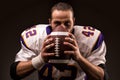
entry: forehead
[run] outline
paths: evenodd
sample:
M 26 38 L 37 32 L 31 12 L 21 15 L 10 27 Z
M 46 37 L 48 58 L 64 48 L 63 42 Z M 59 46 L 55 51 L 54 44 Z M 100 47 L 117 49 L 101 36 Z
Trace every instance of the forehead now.
M 54 10 L 52 13 L 51 17 L 53 18 L 51 19 L 69 19 L 73 18 L 73 14 L 72 11 L 68 10 L 66 11 L 58 10 Z

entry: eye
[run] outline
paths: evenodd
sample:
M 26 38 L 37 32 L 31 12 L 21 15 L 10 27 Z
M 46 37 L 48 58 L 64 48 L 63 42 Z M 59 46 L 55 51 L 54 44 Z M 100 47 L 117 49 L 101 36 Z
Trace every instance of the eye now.
M 67 21 L 63 24 L 67 27 L 70 27 L 71 25 L 70 21 Z
M 57 21 L 56 21 L 53 23 L 57 26 L 61 24 L 61 22 Z

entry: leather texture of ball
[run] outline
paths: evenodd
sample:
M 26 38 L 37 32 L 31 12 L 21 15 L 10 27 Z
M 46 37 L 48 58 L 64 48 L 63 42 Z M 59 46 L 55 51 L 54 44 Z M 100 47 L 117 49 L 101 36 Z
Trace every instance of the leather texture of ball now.
M 48 52 L 53 53 L 55 53 L 55 56 L 54 57 L 50 57 L 49 62 L 52 63 L 60 63 L 58 64 L 63 63 L 68 63 L 71 57 L 70 55 L 66 55 L 65 56 L 64 51 L 68 51 L 72 50 L 70 47 L 63 44 L 65 40 L 65 37 L 69 35 L 68 34 L 67 30 L 62 27 L 63 26 L 59 26 L 55 28 L 51 33 L 52 34 L 50 34 L 53 39 L 53 44 L 54 42 L 55 46 L 49 49 Z

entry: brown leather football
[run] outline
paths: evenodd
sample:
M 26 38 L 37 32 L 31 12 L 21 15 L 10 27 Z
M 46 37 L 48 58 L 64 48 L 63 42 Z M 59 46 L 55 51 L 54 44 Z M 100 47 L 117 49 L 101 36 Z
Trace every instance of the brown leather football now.
M 63 44 L 64 41 L 66 36 L 68 36 L 68 33 L 66 29 L 61 26 L 59 26 L 55 28 L 51 33 L 52 34 L 50 34 L 53 39 L 53 43 L 55 43 L 55 46 L 49 49 L 48 52 L 52 53 L 50 52 L 55 53 L 55 56 L 54 57 L 50 57 L 49 59 L 49 63 L 60 63 L 58 64 L 62 63 L 66 63 L 64 64 L 68 63 L 71 57 L 70 55 L 66 55 L 65 56 L 64 51 L 68 51 L 73 50 L 71 48 Z

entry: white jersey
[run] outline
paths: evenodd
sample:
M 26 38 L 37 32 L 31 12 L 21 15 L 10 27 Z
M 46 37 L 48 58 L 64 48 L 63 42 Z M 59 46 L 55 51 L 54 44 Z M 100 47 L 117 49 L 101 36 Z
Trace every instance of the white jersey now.
M 74 26 L 74 28 L 73 33 L 77 40 L 80 51 L 80 52 L 82 55 L 84 57 L 94 65 L 105 64 L 106 60 L 105 61 L 106 47 L 103 38 L 100 31 L 89 26 Z M 41 48 L 43 44 L 43 42 L 45 38 L 51 31 L 51 27 L 49 25 L 43 24 L 39 24 L 34 26 L 29 29 L 25 30 L 21 35 L 21 50 L 17 53 L 15 61 L 26 61 L 30 60 L 35 57 L 41 52 Z M 60 79 L 69 80 L 85 80 L 86 76 L 86 75 L 82 70 L 78 64 L 78 63 L 71 59 L 68 66 L 62 67 L 64 68 L 63 71 L 60 71 L 53 66 L 48 63 L 42 66 L 41 70 L 39 72 L 39 77 L 43 80 L 62 80 Z

